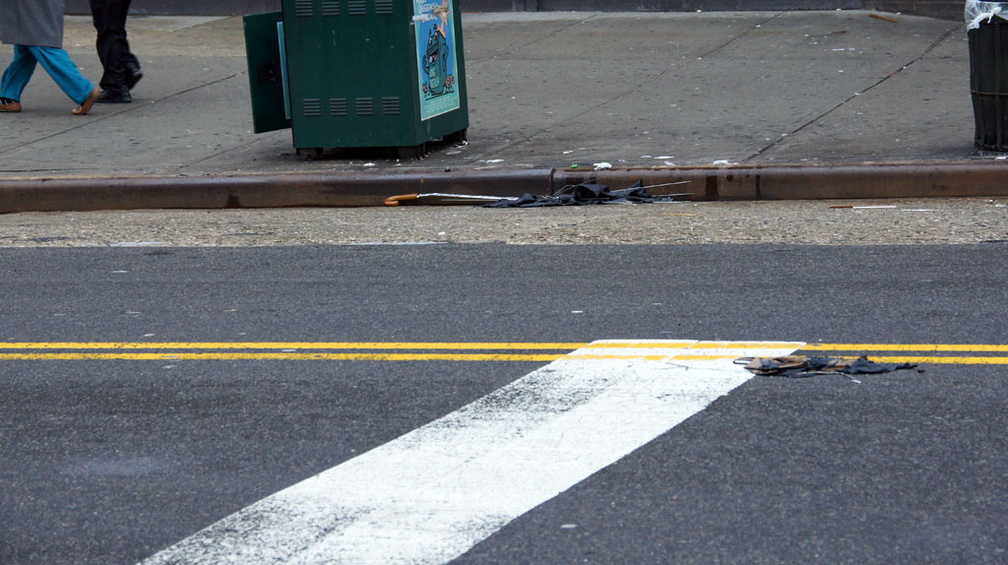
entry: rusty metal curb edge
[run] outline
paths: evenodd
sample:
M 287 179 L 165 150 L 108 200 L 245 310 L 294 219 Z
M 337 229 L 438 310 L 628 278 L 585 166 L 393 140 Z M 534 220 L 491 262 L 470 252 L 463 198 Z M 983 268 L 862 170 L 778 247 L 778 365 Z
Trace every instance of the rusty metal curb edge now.
M 382 206 L 386 197 L 397 194 L 423 192 L 481 193 L 506 196 L 530 192 L 549 192 L 552 169 L 459 173 L 372 175 L 344 173 L 302 173 L 229 176 L 86 178 L 11 180 L 0 180 L 0 213 L 35 211 L 76 211 L 142 209 L 195 209 Z
M 563 185 L 589 181 L 621 187 L 639 179 L 648 185 L 685 181 L 689 184 L 672 187 L 669 191 L 693 193 L 688 199 L 703 201 L 730 200 L 796 200 L 1008 196 L 1008 163 L 911 163 L 903 164 L 813 166 L 745 166 L 648 170 L 558 171 L 554 174 L 554 184 Z
M 510 196 L 525 194 L 549 194 L 569 184 L 595 182 L 621 189 L 640 179 L 648 186 L 683 181 L 689 183 L 651 192 L 692 192 L 684 199 L 701 201 L 734 200 L 846 199 L 1008 196 L 1008 163 L 992 162 L 954 163 L 811 166 L 740 166 L 652 169 L 613 169 L 597 171 L 540 168 L 514 171 L 482 171 L 396 174 L 302 173 L 187 177 L 161 176 L 94 178 L 0 179 L 0 212 L 117 210 L 134 209 L 194 209 L 381 206 L 385 198 L 398 194 L 432 192 Z

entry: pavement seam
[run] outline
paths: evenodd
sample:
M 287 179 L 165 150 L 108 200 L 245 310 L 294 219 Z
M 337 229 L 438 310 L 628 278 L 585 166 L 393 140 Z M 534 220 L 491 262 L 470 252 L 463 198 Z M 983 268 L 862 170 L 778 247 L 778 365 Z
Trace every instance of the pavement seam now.
M 626 97 L 644 85 L 661 78 L 672 72 L 673 68 L 669 67 L 662 71 L 650 74 L 636 84 L 633 89 L 628 89 L 617 95 L 590 107 L 579 113 L 561 121 L 554 122 L 551 127 L 582 120 L 586 116 L 599 109 Z M 740 40 L 762 26 L 782 16 L 783 12 L 777 12 L 766 19 L 738 34 L 732 36 L 721 44 L 695 58 L 687 63 L 687 66 L 694 64 L 696 61 L 709 56 Z M 530 142 L 544 134 L 549 134 L 551 129 L 547 128 L 543 131 L 511 142 L 502 146 L 503 149 L 509 149 Z M 586 18 L 562 29 L 551 33 L 546 37 L 552 37 L 565 30 L 595 18 L 599 14 L 593 14 L 591 18 Z
M 152 99 L 148 102 L 118 106 L 127 106 L 115 111 L 101 115 L 89 114 L 88 119 L 68 128 L 28 141 L 22 141 L 8 149 L 0 151 L 0 156 L 9 155 L 38 143 L 53 139 L 71 132 L 88 127 L 93 124 L 115 118 L 119 115 L 124 113 L 138 111 L 144 108 L 149 104 L 164 102 L 173 98 L 212 86 L 246 75 L 246 70 L 208 82 L 199 84 L 187 89 L 170 94 L 161 98 Z M 36 169 L 0 169 L 0 172 L 36 172 Z M 211 155 L 189 164 L 198 163 L 216 157 Z M 49 171 L 49 169 L 38 169 L 38 172 Z
M 905 71 L 915 64 L 919 62 L 931 52 L 944 42 L 955 32 L 960 30 L 963 26 L 955 26 L 944 33 L 915 58 L 897 69 L 886 74 L 876 82 L 848 97 L 823 113 L 811 119 L 785 135 L 780 136 L 767 145 L 761 148 L 741 161 L 747 164 L 768 151 L 772 149 L 838 110 L 844 107 L 857 98 L 883 84 Z
M 751 34 L 754 30 L 759 29 L 763 26 L 768 24 L 776 19 L 782 18 L 783 12 L 776 12 L 766 19 L 760 22 L 754 26 L 749 28 L 737 35 L 732 36 L 723 43 L 715 47 L 710 50 L 699 55 L 699 59 L 713 55 L 714 54 L 735 42 L 740 40 Z M 691 64 L 698 59 L 694 59 Z
M 518 45 L 507 51 L 500 52 L 501 55 L 515 55 L 519 49 L 527 49 L 529 47 L 553 38 L 562 33 L 575 27 L 595 19 L 599 16 L 599 12 L 594 12 L 580 20 L 570 22 L 569 24 L 559 28 L 529 43 Z

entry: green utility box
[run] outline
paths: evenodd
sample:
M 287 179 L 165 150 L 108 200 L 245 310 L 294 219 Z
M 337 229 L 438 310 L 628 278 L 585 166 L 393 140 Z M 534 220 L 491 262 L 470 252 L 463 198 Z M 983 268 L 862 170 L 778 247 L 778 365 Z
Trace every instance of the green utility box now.
M 456 0 L 282 0 L 282 11 L 246 16 L 244 20 L 254 127 L 256 134 L 291 127 L 294 145 L 299 155 L 317 155 L 327 148 L 397 147 L 402 155 L 423 156 L 426 143 L 442 140 L 465 141 L 468 123 L 461 17 Z

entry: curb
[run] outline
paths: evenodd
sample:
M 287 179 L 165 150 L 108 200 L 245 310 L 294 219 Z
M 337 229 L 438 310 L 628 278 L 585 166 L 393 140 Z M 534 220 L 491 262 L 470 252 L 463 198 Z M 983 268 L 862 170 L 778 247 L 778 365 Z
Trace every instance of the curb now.
M 525 192 L 546 193 L 550 191 L 551 168 L 522 171 L 423 174 L 367 175 L 344 173 L 301 173 L 233 176 L 88 178 L 12 180 L 0 180 L 0 213 L 39 211 L 79 211 L 145 209 L 195 209 L 382 206 L 386 197 L 403 193 L 440 192 L 518 196 Z
M 195 209 L 382 206 L 386 197 L 402 194 L 433 192 L 517 197 L 525 193 L 550 194 L 567 185 L 591 181 L 622 189 L 641 179 L 646 186 L 685 181 L 689 183 L 651 193 L 693 193 L 682 199 L 699 201 L 924 198 L 1008 196 L 1008 165 L 997 163 L 956 163 L 807 166 L 743 166 L 655 169 L 615 169 L 596 171 L 545 168 L 514 171 L 495 171 L 361 175 L 354 173 L 297 173 L 232 176 L 33 179 L 0 179 L 0 213 L 145 209 Z
M 703 201 L 732 200 L 809 200 L 832 199 L 926 198 L 995 196 L 1008 196 L 1008 165 L 993 163 L 913 163 L 868 165 L 711 167 L 662 170 L 610 170 L 593 172 L 557 171 L 552 178 L 556 187 L 583 182 L 594 182 L 621 187 L 641 179 L 645 186 L 682 181 L 691 181 L 675 188 L 674 192 L 692 192 L 688 200 Z

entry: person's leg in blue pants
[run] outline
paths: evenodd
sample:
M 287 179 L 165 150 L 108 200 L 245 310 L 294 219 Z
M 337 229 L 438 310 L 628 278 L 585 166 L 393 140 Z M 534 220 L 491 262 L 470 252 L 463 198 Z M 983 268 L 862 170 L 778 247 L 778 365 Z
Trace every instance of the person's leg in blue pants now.
M 64 49 L 49 47 L 14 45 L 15 56 L 0 80 L 0 98 L 9 99 L 19 103 L 24 90 L 33 75 L 36 65 L 41 65 L 63 91 L 80 106 L 74 113 L 85 113 L 93 102 L 92 98 L 97 98 L 93 84 L 81 74 L 78 68 Z
M 13 59 L 4 72 L 0 84 L 0 97 L 19 102 L 23 91 L 33 75 L 37 62 L 28 47 L 20 45 L 15 45 Z

